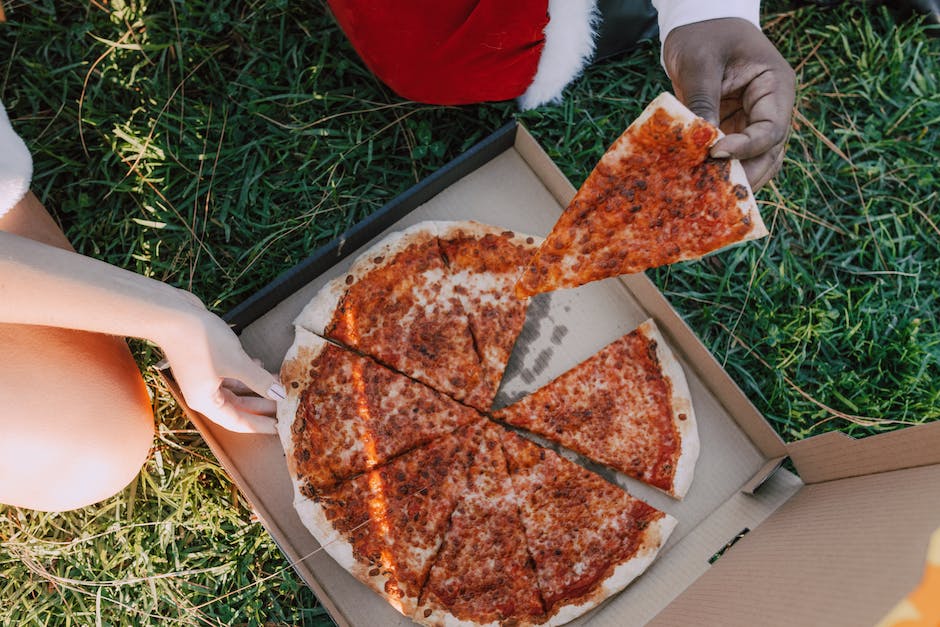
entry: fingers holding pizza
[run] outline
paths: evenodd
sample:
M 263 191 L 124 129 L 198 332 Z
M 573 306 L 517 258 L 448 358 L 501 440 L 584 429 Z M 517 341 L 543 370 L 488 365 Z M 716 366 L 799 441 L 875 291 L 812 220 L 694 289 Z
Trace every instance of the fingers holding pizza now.
M 663 46 L 663 61 L 679 99 L 698 115 L 719 127 L 727 135 L 715 143 L 710 154 L 717 158 L 731 157 L 741 161 L 752 188 L 756 190 L 768 182 L 776 173 L 782 164 L 795 98 L 795 74 L 787 62 L 763 33 L 748 21 L 736 18 L 725 18 L 694 23 L 676 28 L 669 33 Z

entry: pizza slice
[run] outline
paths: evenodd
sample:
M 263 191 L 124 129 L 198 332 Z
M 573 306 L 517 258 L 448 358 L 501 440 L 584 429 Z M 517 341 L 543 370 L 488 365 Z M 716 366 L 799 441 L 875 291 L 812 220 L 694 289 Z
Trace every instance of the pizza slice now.
M 699 451 L 698 435 L 688 387 L 683 372 L 653 322 L 649 320 L 527 397 L 492 414 L 496 419 L 533 432 L 574 451 L 651 485 L 677 498 L 682 498 L 688 490 Z
M 303 521 L 324 549 L 344 568 L 376 591 L 405 616 L 411 616 L 415 610 L 434 558 L 439 552 L 448 522 L 458 501 L 466 488 L 470 451 L 483 425 L 482 419 L 375 469 L 308 498 L 300 494 L 295 505 Z
M 649 566 L 676 525 L 675 519 L 639 500 L 595 474 L 506 429 L 501 438 L 513 486 L 518 499 L 529 551 L 535 563 L 539 586 L 551 624 L 562 624 L 591 609 L 626 586 Z
M 414 617 L 417 622 L 432 625 L 453 624 L 457 623 L 526 625 L 542 623 L 544 611 L 534 566 L 530 559 L 517 503 L 500 442 L 500 427 L 490 423 L 482 431 L 473 448 L 473 462 L 470 468 L 466 488 L 453 514 L 440 552 L 436 558 Z
M 743 169 L 737 160 L 709 158 L 708 150 L 720 136 L 720 130 L 695 115 L 669 93 L 658 95 L 605 153 L 551 231 L 515 288 L 520 298 L 564 287 L 573 287 L 604 278 L 641 271 L 674 262 L 694 259 L 734 243 L 767 235 Z
M 347 273 L 326 285 L 301 312 L 294 324 L 357 350 L 392 368 L 472 406 L 485 410 L 489 408 L 484 397 L 482 365 L 475 348 L 468 320 L 449 276 L 438 243 L 436 222 L 423 222 L 401 232 L 394 233 L 358 257 Z
M 484 390 L 481 394 L 488 409 L 497 392 L 513 347 L 525 321 L 528 299 L 515 298 L 513 288 L 537 248 L 540 238 L 518 234 L 498 227 L 468 222 L 440 223 L 438 238 L 454 288 L 467 315 L 476 348 L 482 360 Z
M 299 490 L 308 496 L 339 481 L 371 469 L 409 450 L 447 434 L 481 417 L 479 413 L 420 383 L 382 366 L 373 360 L 331 343 L 298 327 L 294 343 L 283 363 L 280 375 L 287 392 L 286 400 L 278 404 L 278 429 L 290 469 Z

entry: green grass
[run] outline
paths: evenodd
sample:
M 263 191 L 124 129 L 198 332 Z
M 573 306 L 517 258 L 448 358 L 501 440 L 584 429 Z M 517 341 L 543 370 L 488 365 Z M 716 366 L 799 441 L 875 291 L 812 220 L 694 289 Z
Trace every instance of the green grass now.
M 515 116 L 524 122 L 574 183 L 580 183 L 606 146 L 656 93 L 668 87 L 653 45 L 589 69 L 569 90 L 564 103 L 519 115 L 511 103 L 438 108 L 401 101 L 369 75 L 320 3 L 198 1 L 181 3 L 52 3 L 5 2 L 9 23 L 0 26 L 0 96 L 35 157 L 34 189 L 81 252 L 192 290 L 218 312 L 227 310 L 312 251 Z M 650 273 L 668 297 L 783 437 L 792 440 L 835 428 L 859 436 L 940 417 L 940 210 L 938 206 L 940 126 L 940 44 L 915 23 L 896 24 L 885 12 L 848 7 L 826 12 L 777 2 L 765 7 L 765 27 L 799 75 L 798 109 L 784 170 L 758 197 L 772 237 L 718 255 Z M 153 454 L 133 487 L 98 506 L 64 514 L 45 514 L 0 507 L 0 624 L 319 624 L 327 620 L 164 389 L 148 374 L 160 427 Z M 150 347 L 133 343 L 144 368 L 158 358 Z

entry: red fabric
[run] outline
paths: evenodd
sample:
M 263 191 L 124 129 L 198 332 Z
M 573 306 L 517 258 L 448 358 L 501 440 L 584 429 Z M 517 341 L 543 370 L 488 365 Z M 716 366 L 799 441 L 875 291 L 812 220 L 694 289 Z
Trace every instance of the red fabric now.
M 548 22 L 547 0 L 328 0 L 336 19 L 369 69 L 398 94 L 411 100 L 436 104 L 462 104 L 515 98 L 523 93 L 533 80 L 544 43 L 544 29 Z

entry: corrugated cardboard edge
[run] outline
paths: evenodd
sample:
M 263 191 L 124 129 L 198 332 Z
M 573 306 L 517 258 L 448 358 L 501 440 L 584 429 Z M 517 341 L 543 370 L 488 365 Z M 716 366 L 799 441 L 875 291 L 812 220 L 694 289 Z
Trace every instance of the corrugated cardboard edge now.
M 651 280 L 643 273 L 621 276 L 621 281 L 656 321 L 657 325 L 670 342 L 671 347 L 682 352 L 686 363 L 694 367 L 702 379 L 709 382 L 712 390 L 751 440 L 765 456 L 775 459 L 785 457 L 788 452 L 783 441 L 685 322 Z M 559 204 L 566 207 L 577 191 L 557 166 L 526 129 L 521 125 L 517 127 L 515 148 L 529 166 L 539 177 Z M 759 473 L 747 483 L 762 483 L 768 475 Z
M 751 479 L 742 486 L 740 491 L 745 494 L 752 495 L 780 468 L 786 459 L 784 455 L 767 460 L 765 463 L 754 475 Z
M 351 624 L 339 608 L 321 586 L 311 569 L 307 566 L 304 560 L 310 556 L 299 555 L 293 548 L 283 532 L 273 519 L 267 517 L 265 512 L 259 511 L 252 504 L 252 511 L 272 538 L 298 575 L 313 591 L 318 601 L 327 611 L 334 622 L 340 627 L 351 627 Z M 186 404 L 179 387 L 170 373 L 157 367 L 156 371 L 187 417 L 197 429 L 228 475 L 251 504 L 262 502 L 248 484 L 242 479 L 242 475 L 224 449 L 213 436 L 207 419 L 199 413 L 193 410 Z
M 940 463 L 940 421 L 926 424 L 908 427 L 895 431 L 857 439 L 840 432 L 829 432 L 788 444 L 787 450 L 800 476 L 806 484 L 810 484 L 857 476 L 866 475 Z

